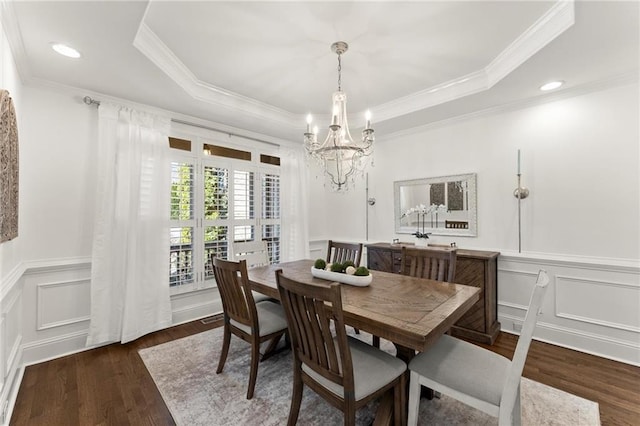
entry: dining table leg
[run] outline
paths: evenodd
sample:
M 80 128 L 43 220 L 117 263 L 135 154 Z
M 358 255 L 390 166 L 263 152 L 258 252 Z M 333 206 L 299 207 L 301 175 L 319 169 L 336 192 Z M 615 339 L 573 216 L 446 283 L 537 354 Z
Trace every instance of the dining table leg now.
M 393 424 L 393 399 L 391 393 L 388 391 L 382 399 L 377 411 L 373 424 L 375 426 L 389 425 Z M 416 350 L 394 343 L 396 350 L 396 357 L 402 360 L 408 365 L 411 360 L 416 356 Z M 406 425 L 408 411 L 408 402 L 410 374 L 408 368 L 405 374 L 405 381 L 406 387 L 403 396 L 404 402 L 403 425 Z M 430 400 L 434 398 L 434 391 L 431 389 L 423 386 L 421 390 L 421 396 Z
M 393 399 L 391 392 L 387 392 L 380 402 L 373 424 L 375 426 L 389 425 L 393 424 Z M 396 351 L 396 357 L 402 360 L 408 365 L 416 354 L 415 350 L 395 343 Z M 406 425 L 407 420 L 408 398 L 410 373 L 408 369 L 405 373 L 405 390 L 403 393 L 404 409 L 402 425 Z M 427 388 L 423 388 L 423 396 L 425 396 L 429 399 L 433 399 L 433 391 Z
M 404 361 L 408 365 L 413 358 L 416 354 L 415 350 L 400 345 L 395 344 L 397 352 L 396 356 Z M 422 386 L 421 396 L 426 398 L 430 400 L 434 398 L 434 393 L 432 389 Z M 406 381 L 407 385 L 407 391 L 408 391 L 410 371 L 406 370 L 407 377 Z

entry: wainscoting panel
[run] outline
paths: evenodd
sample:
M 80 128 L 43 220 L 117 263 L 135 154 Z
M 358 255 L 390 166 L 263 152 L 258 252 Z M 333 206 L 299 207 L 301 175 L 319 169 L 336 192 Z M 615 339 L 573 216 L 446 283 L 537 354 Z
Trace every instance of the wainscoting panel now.
M 640 308 L 639 285 L 621 283 L 568 276 L 556 275 L 556 316 L 597 325 L 640 333 Z M 603 310 L 603 304 L 611 304 L 610 308 Z M 602 299 L 602 295 L 607 295 L 606 299 Z
M 5 319 L 5 342 L 6 346 L 3 346 L 4 372 L 11 374 L 12 370 L 15 369 L 19 361 L 18 356 L 20 352 L 20 346 L 22 338 L 20 326 L 21 324 L 20 312 L 22 298 L 20 292 L 13 292 L 4 308 L 2 314 Z
M 4 424 L 11 412 L 18 390 L 22 368 L 23 356 L 22 346 L 23 338 L 22 331 L 23 327 L 22 314 L 23 295 L 19 275 L 15 275 L 12 270 L 11 280 L 5 279 L 0 299 L 0 423 Z
M 534 336 L 539 340 L 635 365 L 640 365 L 640 267 L 637 263 L 602 259 L 585 259 L 569 257 L 502 253 L 498 262 L 498 315 L 502 331 L 519 334 L 529 301 L 530 295 L 539 269 L 546 269 L 551 280 L 542 308 L 542 312 Z
M 77 279 L 74 280 L 37 284 L 36 289 L 36 297 L 37 313 L 36 330 L 40 331 L 46 329 L 68 325 L 81 322 L 89 321 L 90 317 L 90 279 Z

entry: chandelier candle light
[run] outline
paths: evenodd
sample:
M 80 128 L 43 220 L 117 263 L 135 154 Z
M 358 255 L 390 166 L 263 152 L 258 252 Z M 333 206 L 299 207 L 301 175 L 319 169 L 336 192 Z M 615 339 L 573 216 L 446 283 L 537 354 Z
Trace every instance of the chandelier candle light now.
M 367 111 L 361 140 L 355 142 L 348 128 L 346 105 L 347 98 L 346 93 L 341 90 L 341 57 L 348 49 L 348 43 L 340 41 L 332 44 L 331 50 L 338 55 L 338 90 L 332 95 L 332 117 L 327 136 L 322 144 L 317 142 L 318 127 L 311 128 L 312 116 L 307 115 L 307 127 L 304 136 L 304 142 L 307 155 L 320 163 L 324 168 L 325 173 L 333 188 L 338 191 L 347 190 L 349 180 L 353 181 L 353 176 L 356 171 L 363 172 L 366 158 L 371 155 L 374 138 L 374 131 L 371 127 L 371 113 Z

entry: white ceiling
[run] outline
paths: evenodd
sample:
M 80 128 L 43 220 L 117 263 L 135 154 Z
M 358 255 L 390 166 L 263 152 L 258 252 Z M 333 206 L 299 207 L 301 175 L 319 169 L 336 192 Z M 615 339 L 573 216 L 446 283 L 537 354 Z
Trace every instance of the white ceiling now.
M 554 78 L 567 81 L 559 92 L 592 87 L 622 78 L 637 78 L 640 59 L 639 2 L 601 1 L 558 2 L 548 1 L 330 2 L 161 1 L 3 2 L 2 18 L 21 77 L 28 84 L 51 84 L 76 87 L 91 93 L 104 94 L 298 142 L 304 129 L 304 115 L 312 112 L 322 126 L 327 124 L 331 93 L 337 89 L 337 57 L 329 48 L 334 41 L 349 42 L 350 49 L 342 56 L 342 87 L 348 96 L 351 127 L 362 127 L 364 110 L 371 109 L 377 137 L 471 112 L 540 97 L 539 85 Z M 82 52 L 82 59 L 69 59 L 52 52 L 51 42 L 65 42 Z

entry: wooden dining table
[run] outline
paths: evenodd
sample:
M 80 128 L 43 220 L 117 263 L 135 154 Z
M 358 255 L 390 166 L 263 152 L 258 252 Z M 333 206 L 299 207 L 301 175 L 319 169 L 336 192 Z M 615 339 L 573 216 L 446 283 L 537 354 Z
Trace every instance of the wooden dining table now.
M 397 356 L 408 363 L 417 352 L 424 351 L 442 335 L 479 300 L 480 288 L 459 284 L 443 282 L 378 271 L 371 271 L 372 281 L 368 286 L 354 286 L 345 284 L 341 285 L 344 319 L 346 324 L 388 340 L 394 344 L 397 350 Z M 252 289 L 273 298 L 279 299 L 275 271 L 282 268 L 284 276 L 306 283 L 325 283 L 329 281 L 313 277 L 310 271 L 315 261 L 309 260 L 299 260 L 249 269 L 248 276 Z M 389 413 L 381 414 L 380 409 L 376 416 L 376 424 L 382 418 L 386 419 L 383 424 L 390 419 Z

